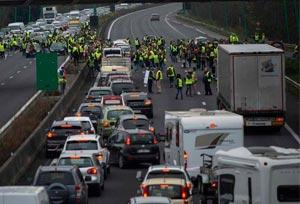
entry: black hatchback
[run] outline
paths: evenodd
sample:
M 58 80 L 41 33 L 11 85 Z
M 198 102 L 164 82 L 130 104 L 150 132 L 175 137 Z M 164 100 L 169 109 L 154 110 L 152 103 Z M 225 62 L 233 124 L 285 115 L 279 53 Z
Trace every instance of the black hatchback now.
M 123 168 L 127 165 L 131 163 L 138 163 L 149 162 L 153 164 L 160 164 L 160 156 L 159 147 L 155 135 L 151 132 L 146 130 L 134 129 L 129 130 L 115 130 L 112 134 L 108 139 L 107 143 L 107 147 L 110 152 L 110 156 L 111 162 L 117 164 L 119 168 Z

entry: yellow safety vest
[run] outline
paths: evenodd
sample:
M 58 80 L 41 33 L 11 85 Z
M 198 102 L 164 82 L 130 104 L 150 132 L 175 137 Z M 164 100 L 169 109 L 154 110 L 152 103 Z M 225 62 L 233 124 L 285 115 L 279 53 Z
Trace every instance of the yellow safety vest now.
M 156 73 L 156 80 L 162 80 L 163 78 L 162 71 L 160 70 L 159 69 Z

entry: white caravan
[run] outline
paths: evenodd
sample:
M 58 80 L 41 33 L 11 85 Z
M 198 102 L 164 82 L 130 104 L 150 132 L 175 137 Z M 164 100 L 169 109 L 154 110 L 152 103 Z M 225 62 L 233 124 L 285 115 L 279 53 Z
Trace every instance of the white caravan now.
M 257 147 L 247 148 L 243 147 L 237 148 L 227 151 L 218 151 L 215 156 L 213 166 L 214 172 L 218 179 L 218 203 L 223 204 L 272 204 L 285 204 L 300 203 L 300 149 L 288 149 L 273 146 L 269 147 Z
M 165 129 L 166 133 L 165 142 L 165 155 L 166 163 L 171 164 L 184 166 L 197 187 L 198 184 L 207 186 L 211 181 L 208 173 L 201 173 L 199 168 L 203 166 L 211 168 L 212 164 L 212 158 L 216 151 L 221 150 L 228 150 L 237 147 L 243 146 L 244 142 L 243 121 L 243 117 L 237 114 L 221 110 L 208 111 L 204 109 L 195 109 L 188 111 L 165 111 Z M 207 166 L 207 162 L 211 164 Z

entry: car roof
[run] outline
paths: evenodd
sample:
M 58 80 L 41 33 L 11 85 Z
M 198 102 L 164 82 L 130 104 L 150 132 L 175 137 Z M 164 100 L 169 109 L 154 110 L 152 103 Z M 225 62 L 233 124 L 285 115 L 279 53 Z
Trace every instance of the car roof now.
M 95 103 L 91 102 L 92 103 L 82 103 L 81 102 L 80 107 L 85 106 L 101 106 L 101 107 L 103 106 L 99 103 Z
M 175 165 L 171 165 L 165 164 L 167 165 L 155 165 L 149 166 L 148 171 L 162 170 L 164 169 L 177 170 L 184 171 L 184 167 L 183 166 Z
M 122 99 L 122 96 L 118 95 L 104 95 L 106 96 L 102 96 L 102 100 L 109 99 Z
M 72 150 L 70 151 L 71 152 L 67 151 L 62 154 L 60 154 L 59 159 L 62 158 L 66 158 L 72 156 L 84 157 L 95 158 L 93 157 L 97 154 L 92 154 L 88 152 L 85 152 L 85 150 L 79 151 L 74 151 Z
M 65 165 L 63 166 L 40 166 L 40 169 L 39 170 L 43 172 L 50 171 L 74 171 L 72 170 L 78 168 L 77 166 L 73 165 L 74 166 L 70 165 L 70 166 Z
M 140 114 L 129 114 L 127 115 L 123 115 L 119 116 L 119 119 L 122 120 L 132 119 L 133 118 L 144 119 L 148 120 L 147 116 Z
M 133 200 L 135 204 L 143 204 L 147 203 L 152 204 L 152 203 L 154 204 L 158 203 L 165 204 L 171 204 L 172 202 L 170 198 L 158 196 L 150 196 L 146 197 L 134 197 L 130 199 Z
M 90 118 L 85 116 L 66 116 L 68 117 L 64 117 L 64 121 L 90 121 Z
M 85 135 L 73 135 L 68 137 L 67 140 L 68 141 L 72 141 L 80 139 L 95 140 L 99 139 L 97 138 L 101 136 L 93 134 L 87 134 Z
M 135 128 L 137 129 L 132 129 L 120 130 L 126 132 L 130 134 L 146 133 L 154 134 L 152 132 L 147 130 L 141 129 Z
M 140 92 L 135 91 L 131 92 L 124 92 L 120 95 L 123 96 L 125 98 L 143 98 L 148 97 L 148 94 L 144 92 Z
M 128 83 L 133 84 L 133 81 L 129 79 L 117 79 L 119 80 L 115 80 L 111 82 L 111 84 L 122 83 Z
M 116 105 L 114 106 L 105 106 L 103 110 L 103 112 L 113 110 L 120 110 L 118 109 L 127 110 L 131 110 L 133 109 L 128 106 Z
M 100 87 L 91 87 L 89 90 L 89 92 L 93 90 L 110 90 L 111 92 L 111 88 L 106 86 L 102 86 Z
M 178 178 L 150 178 L 152 179 L 148 179 L 145 181 L 145 185 L 152 185 L 165 184 L 169 184 L 185 186 L 186 185 L 186 181 L 184 179 Z
M 63 121 L 54 121 L 52 125 L 53 126 L 68 125 L 77 126 L 81 126 L 82 125 L 81 121 L 67 121 L 61 120 Z

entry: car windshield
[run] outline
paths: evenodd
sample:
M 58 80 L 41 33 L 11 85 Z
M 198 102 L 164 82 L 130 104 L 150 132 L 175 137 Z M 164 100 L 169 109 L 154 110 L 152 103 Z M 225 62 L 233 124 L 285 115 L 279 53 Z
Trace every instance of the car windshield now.
M 139 134 L 130 134 L 130 140 L 132 145 L 139 145 L 154 144 L 154 138 L 153 134 L 147 133 L 146 134 L 142 133 L 137 133 Z
M 149 172 L 148 177 L 147 175 L 147 179 L 154 178 L 177 178 L 186 179 L 186 178 L 183 172 L 174 170 L 166 169 L 168 170 L 161 170 L 153 171 Z
M 63 135 L 68 134 L 72 134 L 70 135 L 76 134 L 80 132 L 81 132 L 82 128 L 81 126 L 73 126 L 69 125 L 71 126 L 63 126 L 65 127 L 58 126 L 51 128 L 51 132 L 55 132 L 57 134 Z
M 153 185 L 147 186 L 148 188 L 148 192 L 149 196 L 159 196 L 168 197 L 172 199 L 181 199 L 181 186 L 179 185 L 162 184 L 160 185 Z
M 91 90 L 89 95 L 94 96 L 98 96 L 111 95 L 112 94 L 110 90 Z
M 53 183 L 60 183 L 64 185 L 75 185 L 74 178 L 71 172 L 61 171 L 55 171 L 51 172 L 41 172 L 38 176 L 37 181 L 35 185 L 38 186 L 47 186 Z
M 66 145 L 66 150 L 97 150 L 98 148 L 97 143 L 96 141 L 86 140 L 78 141 L 80 140 L 76 141 L 68 141 Z
M 115 95 L 119 95 L 123 92 L 131 91 L 134 90 L 134 87 L 132 83 L 113 83 L 112 86 L 112 90 Z
M 116 120 L 118 119 L 120 115 L 125 115 L 132 114 L 132 111 L 128 110 L 112 110 L 108 112 L 107 115 L 107 119 L 111 120 L 114 119 L 112 120 Z
M 58 166 L 71 165 L 76 165 L 80 168 L 90 167 L 94 165 L 93 164 L 91 158 L 87 157 L 82 157 L 78 156 L 77 158 L 76 156 L 73 158 L 69 157 L 65 158 L 61 158 L 58 163 Z
M 148 129 L 149 125 L 149 124 L 148 120 L 144 119 L 136 119 L 138 120 L 132 119 L 128 119 L 123 121 L 123 127 L 126 129 L 137 129 L 135 128 L 142 129 Z

